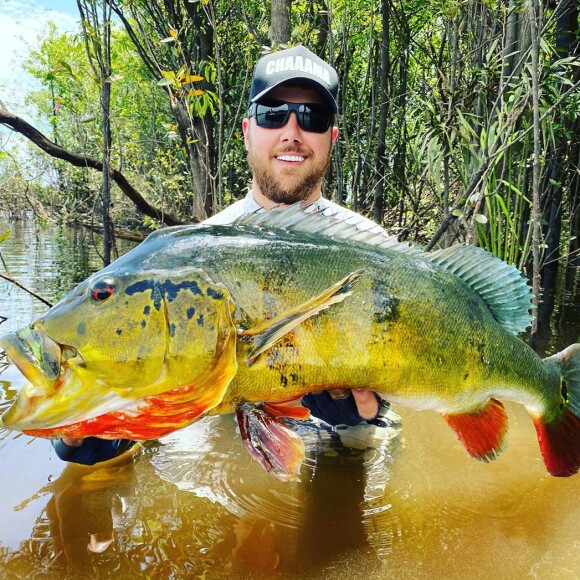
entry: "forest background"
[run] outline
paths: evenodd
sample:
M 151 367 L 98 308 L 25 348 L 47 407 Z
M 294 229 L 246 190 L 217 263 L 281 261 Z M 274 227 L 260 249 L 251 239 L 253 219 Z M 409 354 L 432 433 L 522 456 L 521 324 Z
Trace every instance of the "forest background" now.
M 0 151 L 0 209 L 15 213 L 30 208 L 45 218 L 79 222 L 102 228 L 104 262 L 115 256 L 115 239 L 121 229 L 146 228 L 203 220 L 246 194 L 250 180 L 241 130 L 253 66 L 262 53 L 302 43 L 336 67 L 341 81 L 338 124 L 341 130 L 325 185 L 324 195 L 372 218 L 403 239 L 419 240 L 429 248 L 461 241 L 479 244 L 528 273 L 536 289 L 553 287 L 566 266 L 578 263 L 580 244 L 580 48 L 578 3 L 574 0 L 541 3 L 536 0 L 273 0 L 259 4 L 251 0 L 77 0 L 79 33 L 62 33 L 50 24 L 24 65 L 38 83 L 24 98 L 36 117 L 26 119 L 0 101 L 0 123 L 31 140 L 24 154 L 5 143 Z

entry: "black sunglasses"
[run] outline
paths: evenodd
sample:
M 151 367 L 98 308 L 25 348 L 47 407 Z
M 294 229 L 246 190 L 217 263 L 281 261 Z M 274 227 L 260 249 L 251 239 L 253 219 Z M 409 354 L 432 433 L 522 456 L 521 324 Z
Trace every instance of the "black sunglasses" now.
M 263 128 L 281 128 L 287 123 L 291 112 L 295 112 L 300 128 L 308 132 L 325 133 L 329 128 L 333 122 L 334 116 L 331 110 L 325 105 L 313 103 L 296 103 L 277 100 L 262 100 L 262 101 L 251 104 L 248 113 L 248 117 L 254 117 L 257 125 Z

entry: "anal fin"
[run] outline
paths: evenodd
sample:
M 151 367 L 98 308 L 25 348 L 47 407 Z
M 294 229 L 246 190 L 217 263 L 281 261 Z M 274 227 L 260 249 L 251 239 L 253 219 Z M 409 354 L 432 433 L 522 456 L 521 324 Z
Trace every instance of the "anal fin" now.
M 485 406 L 471 413 L 453 414 L 442 415 L 453 430 L 467 451 L 472 457 L 486 462 L 495 459 L 503 450 L 506 438 L 508 419 L 503 403 L 491 398 Z
M 283 424 L 279 416 L 272 415 L 265 408 L 244 403 L 235 410 L 243 442 L 252 457 L 258 461 L 273 477 L 282 481 L 299 481 L 299 471 L 305 456 L 305 448 L 302 439 L 290 428 Z

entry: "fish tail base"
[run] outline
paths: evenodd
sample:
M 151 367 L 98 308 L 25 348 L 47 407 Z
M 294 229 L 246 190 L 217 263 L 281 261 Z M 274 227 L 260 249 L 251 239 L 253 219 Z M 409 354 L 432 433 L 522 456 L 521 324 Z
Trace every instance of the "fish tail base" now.
M 580 344 L 573 344 L 562 351 L 544 360 L 544 364 L 556 364 L 560 377 L 560 388 L 558 405 L 553 405 L 553 411 L 542 416 L 532 415 L 537 433 L 541 451 L 547 470 L 554 476 L 566 477 L 577 473 L 580 468 Z
M 566 477 L 576 474 L 580 466 L 580 419 L 573 414 L 569 409 L 564 409 L 562 420 L 546 423 L 539 418 L 534 418 L 534 422 L 542 455 L 546 468 L 551 475 L 559 477 Z

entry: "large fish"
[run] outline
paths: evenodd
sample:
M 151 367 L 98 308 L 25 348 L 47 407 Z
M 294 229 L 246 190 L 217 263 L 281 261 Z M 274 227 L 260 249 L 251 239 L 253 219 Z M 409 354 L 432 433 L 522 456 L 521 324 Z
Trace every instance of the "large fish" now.
M 516 269 L 476 247 L 458 246 L 430 253 L 357 228 L 333 217 L 307 213 L 296 207 L 254 215 L 233 226 L 186 226 L 163 229 L 149 236 L 141 245 L 86 280 L 30 326 L 2 338 L 0 343 L 29 381 L 2 417 L 3 426 L 32 435 L 143 439 L 160 437 L 211 413 L 236 412 L 247 448 L 268 470 L 281 479 L 295 479 L 304 453 L 300 440 L 283 422 L 283 416 L 304 417 L 305 410 L 292 402 L 305 393 L 340 387 L 374 390 L 393 404 L 441 413 L 472 456 L 487 461 L 501 452 L 507 429 L 507 415 L 499 398 L 523 403 L 533 418 L 546 468 L 552 475 L 569 476 L 580 468 L 580 344 L 544 360 L 516 336 L 529 325 L 531 294 L 526 281 Z

